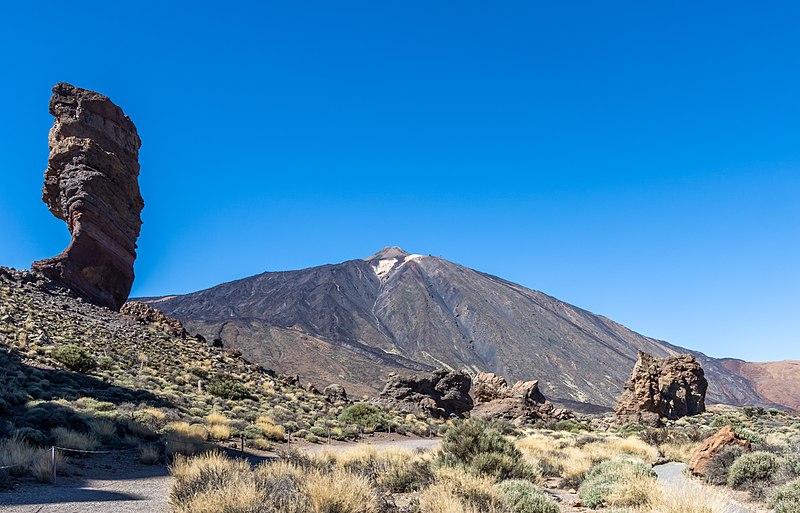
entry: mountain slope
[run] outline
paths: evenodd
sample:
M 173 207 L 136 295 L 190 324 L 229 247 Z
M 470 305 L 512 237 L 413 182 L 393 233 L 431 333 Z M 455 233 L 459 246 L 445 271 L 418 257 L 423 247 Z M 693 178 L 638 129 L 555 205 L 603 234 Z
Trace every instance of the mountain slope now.
M 748 362 L 736 359 L 723 359 L 721 363 L 726 368 L 749 381 L 758 393 L 767 400 L 787 407 L 800 412 L 800 361 L 790 360 L 774 362 Z
M 285 373 L 300 374 L 303 379 L 341 382 L 361 393 L 375 393 L 390 372 L 403 373 L 442 366 L 499 373 L 511 381 L 537 378 L 546 397 L 568 404 L 581 403 L 609 408 L 615 403 L 640 349 L 659 356 L 687 350 L 638 334 L 617 323 L 522 286 L 431 256 L 413 255 L 393 246 L 364 259 L 294 271 L 265 273 L 182 296 L 142 299 L 183 322 L 187 328 L 241 350 L 247 357 Z M 766 404 L 746 379 L 697 352 L 712 383 L 708 396 L 712 401 L 736 404 Z

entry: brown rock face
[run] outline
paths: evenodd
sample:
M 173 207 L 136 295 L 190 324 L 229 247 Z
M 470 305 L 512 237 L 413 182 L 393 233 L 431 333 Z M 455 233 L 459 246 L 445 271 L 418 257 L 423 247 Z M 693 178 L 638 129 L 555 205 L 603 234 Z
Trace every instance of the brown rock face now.
M 471 383 L 470 377 L 465 373 L 439 369 L 428 375 L 419 375 L 410 377 L 400 376 L 394 376 L 389 379 L 376 402 L 383 406 L 411 413 L 423 413 L 430 416 L 447 418 L 452 416 L 459 417 L 465 416 L 473 407 L 473 401 L 469 394 Z
M 497 418 L 508 420 L 518 425 L 534 422 L 538 420 L 559 420 L 574 417 L 572 413 L 567 410 L 556 408 L 551 402 L 547 401 L 538 388 L 538 381 L 517 381 L 513 387 L 509 387 L 505 379 L 492 373 L 481 372 L 473 380 L 473 389 L 472 393 L 475 403 L 475 407 L 470 415 L 475 418 L 484 418 L 488 419 Z
M 694 357 L 688 354 L 669 356 L 658 358 L 640 351 L 630 379 L 624 385 L 625 390 L 615 410 L 617 415 L 634 420 L 656 422 L 661 418 L 676 419 L 705 412 L 705 396 L 708 385 L 703 369 Z
M 708 438 L 699 446 L 694 451 L 689 462 L 688 467 L 694 474 L 702 476 L 706 474 L 706 468 L 710 460 L 724 448 L 728 446 L 739 446 L 746 450 L 750 449 L 750 441 L 739 437 L 735 432 L 732 426 L 727 425 Z
M 160 324 L 168 333 L 186 339 L 187 333 L 181 322 L 174 318 L 168 316 L 159 310 L 143 303 L 137 302 L 128 302 L 123 305 L 120 310 L 121 313 L 135 318 L 144 323 Z
M 32 269 L 67 286 L 97 304 L 118 310 L 127 300 L 134 278 L 133 265 L 136 255 L 136 244 L 141 224 L 140 213 L 144 205 L 138 186 L 138 151 L 141 145 L 135 126 L 122 110 L 103 95 L 60 82 L 53 89 L 49 110 L 55 117 L 49 136 L 50 155 L 43 190 L 43 200 L 54 215 L 67 223 L 72 239 L 68 247 L 58 256 L 32 263 Z

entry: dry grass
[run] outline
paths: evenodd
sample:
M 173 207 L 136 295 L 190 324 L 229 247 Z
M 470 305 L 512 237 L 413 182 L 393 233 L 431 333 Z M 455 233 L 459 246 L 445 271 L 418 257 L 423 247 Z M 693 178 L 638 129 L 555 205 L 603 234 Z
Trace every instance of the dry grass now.
M 607 500 L 607 505 L 616 508 L 647 508 L 661 503 L 663 494 L 661 485 L 654 479 L 650 477 L 639 475 L 630 475 L 625 477 L 621 480 L 613 485 L 613 489 Z
M 419 495 L 420 513 L 505 513 L 506 509 L 502 499 L 502 495 L 494 486 L 494 479 L 475 475 L 453 467 L 440 467 L 434 473 L 434 484 L 424 489 Z
M 90 426 L 93 434 L 101 440 L 105 442 L 110 442 L 116 435 L 116 426 L 114 422 L 107 420 L 98 419 L 91 422 Z
M 725 513 L 732 510 L 730 500 L 728 496 L 714 488 L 691 483 L 683 485 L 675 485 L 667 487 L 661 495 L 661 499 L 654 509 L 660 513 Z
M 286 434 L 285 429 L 281 425 L 276 425 L 271 417 L 265 416 L 257 417 L 255 424 L 258 429 L 260 429 L 264 437 L 271 440 L 280 441 L 285 440 Z
M 612 435 L 594 435 L 590 436 L 562 433 L 558 439 L 547 433 L 537 433 L 519 440 L 516 444 L 528 462 L 543 469 L 545 474 L 559 476 L 565 479 L 568 484 L 575 485 L 580 481 L 589 469 L 598 463 L 616 458 L 627 458 L 651 464 L 659 459 L 658 450 L 637 438 L 631 437 L 625 438 Z
M 226 425 L 215 424 L 208 427 L 208 433 L 209 437 L 213 440 L 228 440 L 231 436 L 231 431 L 230 427 Z
M 667 442 L 659 445 L 659 448 L 666 460 L 678 462 L 688 463 L 694 450 L 698 446 L 698 442 Z
M 198 453 L 203 449 L 204 443 L 208 437 L 208 432 L 204 426 L 197 424 L 190 424 L 187 422 L 175 422 L 167 425 L 165 429 L 167 433 L 167 451 L 169 455 L 178 454 L 189 455 Z
M 144 445 L 139 448 L 139 457 L 141 462 L 146 465 L 155 465 L 161 461 L 161 450 L 159 446 L 153 445 Z
M 99 444 L 97 438 L 93 435 L 86 434 L 60 427 L 55 427 L 51 432 L 55 442 L 55 445 L 64 448 L 85 451 L 90 451 L 96 449 Z
M 31 473 L 39 483 L 49 483 L 52 479 L 52 455 L 50 450 L 43 449 L 38 451 L 37 455 L 32 462 L 29 469 Z M 65 469 L 66 459 L 61 451 L 55 451 L 56 469 Z
M 402 493 L 416 490 L 428 483 L 430 476 L 430 465 L 433 458 L 431 453 L 399 448 L 384 448 L 380 450 L 367 446 L 359 446 L 333 453 L 326 451 L 316 455 L 312 455 L 308 458 L 316 468 L 331 468 L 336 467 L 362 475 L 374 476 L 376 483 L 381 487 L 392 492 Z
M 377 493 L 367 478 L 338 467 L 328 470 L 313 468 L 305 469 L 288 462 L 262 464 L 253 472 L 246 461 L 229 459 L 219 452 L 214 452 L 189 458 L 177 454 L 171 470 L 176 481 L 170 494 L 170 502 L 177 513 L 266 512 L 275 511 L 297 513 L 375 513 L 379 511 Z
M 15 466 L 7 470 L 12 476 L 21 476 L 25 474 L 28 468 L 37 456 L 37 450 L 22 437 L 16 435 L 0 443 L 0 466 Z
M 230 425 L 231 421 L 224 415 L 218 412 L 213 412 L 204 418 L 207 425 L 211 426 L 216 425 L 221 425 L 226 426 Z

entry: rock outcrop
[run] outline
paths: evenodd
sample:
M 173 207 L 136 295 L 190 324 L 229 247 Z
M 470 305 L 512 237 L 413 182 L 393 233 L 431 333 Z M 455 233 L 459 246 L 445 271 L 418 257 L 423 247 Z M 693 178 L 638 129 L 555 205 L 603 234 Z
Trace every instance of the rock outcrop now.
M 704 476 L 706 473 L 706 467 L 713 457 L 726 447 L 731 446 L 738 446 L 745 450 L 749 450 L 751 446 L 750 441 L 739 436 L 731 425 L 726 425 L 716 433 L 705 440 L 693 451 L 689 462 L 688 467 L 695 475 Z
M 518 381 L 510 388 L 505 379 L 492 373 L 481 372 L 473 379 L 472 394 L 475 406 L 471 413 L 471 417 L 490 419 L 498 418 L 508 420 L 517 425 L 521 425 L 543 420 L 560 420 L 575 417 L 570 411 L 556 407 L 546 399 L 539 389 L 537 381 Z
M 331 403 L 348 402 L 348 397 L 345 388 L 341 385 L 333 383 L 329 385 L 324 388 L 322 393 L 326 400 Z
M 439 369 L 428 375 L 403 376 L 395 375 L 389 379 L 379 397 L 375 402 L 379 405 L 407 413 L 422 413 L 426 415 L 439 418 L 463 417 L 473 408 L 473 401 L 469 394 L 471 383 L 470 376 L 463 372 L 451 371 Z
M 674 419 L 705 412 L 705 397 L 708 384 L 701 366 L 693 356 L 688 354 L 669 356 L 658 358 L 640 351 L 630 379 L 624 385 L 625 390 L 615 409 L 618 416 L 624 420 L 649 424 L 657 424 L 661 418 Z
M 172 335 L 186 339 L 187 332 L 180 321 L 174 318 L 168 316 L 159 310 L 143 303 L 133 301 L 125 303 L 120 310 L 120 313 L 131 316 L 141 322 L 151 324 L 158 324 L 167 332 Z
M 49 134 L 50 155 L 43 190 L 43 199 L 54 216 L 67 222 L 72 238 L 67 248 L 57 256 L 32 263 L 32 269 L 72 289 L 94 303 L 117 310 L 127 301 L 134 278 L 133 266 L 136 255 L 136 241 L 139 235 L 141 223 L 140 213 L 144 206 L 138 184 L 139 167 L 138 154 L 141 142 L 134 125 L 128 116 L 106 96 L 60 82 L 54 87 L 49 109 L 55 120 Z

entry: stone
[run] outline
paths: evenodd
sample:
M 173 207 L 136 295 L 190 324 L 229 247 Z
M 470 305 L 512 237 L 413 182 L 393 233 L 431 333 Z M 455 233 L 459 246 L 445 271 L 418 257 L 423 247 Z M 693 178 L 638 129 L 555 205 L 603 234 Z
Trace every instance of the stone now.
M 50 151 L 42 198 L 53 215 L 66 222 L 72 238 L 67 248 L 60 255 L 32 263 L 32 269 L 69 288 L 97 305 L 119 310 L 128 298 L 134 278 L 133 266 L 136 256 L 136 244 L 142 224 L 140 214 L 144 206 L 138 183 L 139 168 L 138 153 L 141 143 L 136 128 L 128 116 L 105 95 L 60 82 L 53 89 L 49 110 L 55 119 L 49 134 Z
M 375 403 L 384 407 L 398 410 L 404 413 L 421 413 L 425 415 L 438 418 L 465 417 L 473 406 L 473 401 L 469 394 L 471 383 L 470 376 L 464 372 L 439 369 L 429 374 L 425 375 L 403 376 L 397 375 L 390 377 Z
M 618 418 L 631 422 L 642 422 L 652 424 L 659 424 L 661 417 L 673 420 L 686 416 L 695 415 L 705 411 L 705 397 L 708 386 L 701 364 L 690 354 L 673 355 L 657 358 L 640 350 L 630 379 L 624 384 L 624 391 L 615 409 Z
M 471 417 L 486 419 L 505 419 L 516 425 L 523 425 L 542 420 L 561 420 L 574 418 L 574 414 L 568 410 L 557 408 L 545 398 L 538 387 L 538 380 L 518 381 L 510 388 L 504 378 L 493 373 L 479 372 L 473 380 L 472 396 L 476 405 L 471 413 Z
M 739 436 L 731 425 L 727 425 L 702 442 L 693 452 L 688 463 L 688 467 L 693 474 L 700 476 L 704 476 L 706 472 L 706 468 L 710 460 L 724 448 L 730 446 L 738 446 L 745 450 L 751 449 L 751 442 Z
M 169 333 L 184 339 L 186 338 L 187 332 L 180 321 L 172 317 L 168 316 L 159 310 L 143 303 L 137 302 L 126 302 L 120 310 L 120 313 L 131 316 L 141 322 L 160 325 Z
M 348 402 L 348 397 L 345 389 L 342 385 L 333 383 L 329 385 L 324 388 L 322 393 L 326 400 L 331 403 L 344 402 Z

